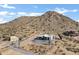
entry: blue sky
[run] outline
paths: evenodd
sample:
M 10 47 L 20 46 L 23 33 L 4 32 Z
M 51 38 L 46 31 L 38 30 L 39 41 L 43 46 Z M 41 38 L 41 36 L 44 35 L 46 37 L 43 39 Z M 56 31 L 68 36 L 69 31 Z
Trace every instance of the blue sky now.
M 4 23 L 15 19 L 16 18 L 22 16 L 39 16 L 48 11 L 56 11 L 71 18 L 74 20 L 79 22 L 79 5 L 77 4 L 0 4 L 0 23 Z

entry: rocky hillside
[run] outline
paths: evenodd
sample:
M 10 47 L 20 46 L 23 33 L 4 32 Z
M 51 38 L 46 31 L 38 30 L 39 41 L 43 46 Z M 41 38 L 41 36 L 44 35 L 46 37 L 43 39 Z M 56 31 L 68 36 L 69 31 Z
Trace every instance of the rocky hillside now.
M 24 16 L 17 18 L 14 20 L 7 23 L 3 24 L 0 25 L 0 40 L 2 39 L 2 41 L 0 41 L 0 52 L 2 54 L 22 54 L 11 49 L 6 47 L 3 49 L 2 47 L 6 46 L 9 42 L 10 44 L 10 41 L 7 41 L 11 35 L 15 35 L 19 37 L 19 38 L 23 38 L 28 39 L 26 38 L 30 37 L 30 39 L 27 40 L 20 41 L 20 47 L 25 50 L 28 51 L 30 51 L 36 54 L 45 54 L 49 55 L 47 54 L 52 55 L 74 55 L 72 54 L 77 55 L 79 54 L 79 40 L 78 40 L 79 38 L 79 23 L 74 21 L 70 18 L 54 11 L 49 11 L 40 16 Z M 62 39 L 58 39 L 53 41 L 52 40 L 50 45 L 42 45 L 31 42 L 30 41 L 31 38 L 32 40 L 32 37 L 35 37 L 32 35 L 47 34 L 60 34 L 64 33 L 65 31 L 67 36 L 62 36 Z M 68 32 L 66 32 L 70 30 L 74 30 L 78 32 L 78 33 L 77 33 L 73 31 Z M 73 36 L 72 35 L 76 34 L 74 35 L 76 35 L 75 37 Z M 69 36 L 67 35 L 71 35 L 71 38 L 70 36 Z M 6 39 L 3 39 L 1 38 L 5 38 Z
M 44 14 L 40 16 L 24 16 L 17 18 L 14 20 L 10 22 L 0 25 L 0 36 L 6 35 L 10 35 L 8 36 L 12 35 L 16 35 L 22 37 L 28 37 L 32 35 L 33 34 L 38 34 L 43 33 L 47 34 L 45 33 L 49 34 L 53 34 L 62 33 L 64 31 L 73 29 L 71 30 L 78 30 L 79 28 L 79 24 L 68 17 L 65 16 L 61 14 L 54 11 L 49 11 Z

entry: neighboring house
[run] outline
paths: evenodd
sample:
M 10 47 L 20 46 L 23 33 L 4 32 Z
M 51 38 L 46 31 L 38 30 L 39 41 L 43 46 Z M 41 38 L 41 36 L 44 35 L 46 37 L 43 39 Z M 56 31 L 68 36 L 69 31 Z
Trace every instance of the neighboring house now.
M 79 36 L 79 33 L 76 31 L 72 30 L 70 31 L 66 31 L 62 33 L 63 35 L 67 36 L 76 37 L 74 36 Z
M 74 30 L 69 30 L 71 31 L 65 31 L 63 34 L 63 35 L 72 37 L 74 39 L 78 41 L 79 41 L 79 32 L 78 32 Z
M 16 36 L 11 36 L 10 39 L 11 45 L 13 45 L 15 47 L 19 47 L 20 43 L 20 41 L 18 37 Z

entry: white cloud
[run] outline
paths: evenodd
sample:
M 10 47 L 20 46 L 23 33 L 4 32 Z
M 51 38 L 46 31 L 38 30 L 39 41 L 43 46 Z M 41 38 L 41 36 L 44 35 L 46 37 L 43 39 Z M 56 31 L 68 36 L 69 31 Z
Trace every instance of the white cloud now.
M 0 11 L 0 16 L 9 16 L 16 15 L 16 13 L 14 12 L 2 11 Z
M 43 14 L 44 13 L 29 13 L 29 16 L 39 16 Z
M 55 11 L 56 11 L 62 14 L 69 12 L 78 12 L 78 10 L 76 9 L 71 10 L 63 8 L 55 8 L 54 12 Z
M 1 24 L 8 22 L 3 19 L 5 18 L 0 18 L 0 24 Z
M 21 12 L 17 12 L 17 15 L 21 15 L 30 16 L 39 16 L 43 14 L 44 13 L 33 13 Z
M 0 7 L 10 9 L 17 9 L 13 6 L 9 6 L 8 4 L 2 4 L 4 5 L 0 5 Z
M 14 12 L 2 11 L 0 11 L 0 16 L 3 16 L 12 15 L 10 16 L 15 15 L 17 14 Z
M 27 15 L 27 13 L 25 12 L 17 12 L 17 15 Z
M 8 12 L 6 11 L 1 11 L 0 14 L 0 16 L 4 16 L 8 14 Z
M 74 20 L 78 22 L 79 22 L 79 20 Z
M 8 12 L 9 15 L 16 15 L 16 13 L 14 12 Z
M 31 13 L 25 12 L 12 12 L 4 11 L 0 11 L 0 16 L 11 16 L 13 15 L 18 16 L 18 15 L 22 16 L 20 15 L 25 16 L 39 16 L 43 14 L 44 13 L 38 13 L 34 12 L 36 13 L 30 12 Z
M 9 21 L 8 19 L 12 17 L 14 17 L 12 16 L 17 14 L 14 12 L 2 11 L 0 11 L 0 24 L 1 24 L 5 23 Z

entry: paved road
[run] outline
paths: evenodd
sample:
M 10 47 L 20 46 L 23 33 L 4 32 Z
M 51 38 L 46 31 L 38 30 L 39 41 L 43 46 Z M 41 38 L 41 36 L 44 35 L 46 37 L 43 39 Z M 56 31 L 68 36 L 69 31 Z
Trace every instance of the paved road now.
M 28 51 L 27 51 L 21 48 L 15 47 L 14 45 L 16 44 L 8 46 L 12 49 L 14 49 L 14 50 L 22 53 L 26 55 L 38 55 L 32 52 Z M 21 41 L 20 44 L 23 42 L 27 41 L 28 40 L 30 44 L 30 40 L 31 40 L 37 36 L 32 37 L 34 36 L 30 37 L 32 38 L 29 38 L 26 40 Z
M 15 46 L 10 44 L 10 42 L 2 42 L 0 43 L 0 47 L 1 49 L 5 48 L 9 48 L 19 52 L 25 55 L 37 55 L 34 53 L 29 51 L 23 50 L 25 49 L 15 47 Z
M 21 48 L 15 47 L 14 45 L 16 44 L 12 45 L 11 45 L 9 41 L 8 45 L 4 45 L 5 47 L 3 48 L 7 48 L 8 47 L 14 50 L 24 54 L 25 55 L 38 55 L 32 52 L 28 51 L 27 51 Z M 32 37 L 27 39 L 29 42 L 30 44 L 30 41 L 36 37 L 37 36 L 32 36 Z M 26 41 L 27 40 L 24 40 L 20 42 Z
M 25 55 L 37 55 L 29 51 L 23 50 L 25 49 L 15 47 L 13 46 L 9 46 L 10 48 L 14 50 L 24 54 Z

